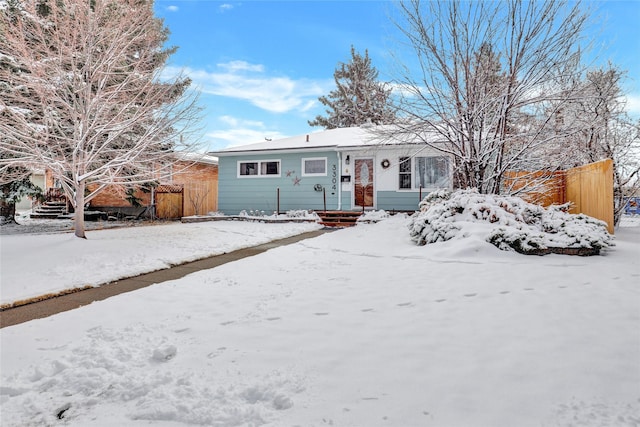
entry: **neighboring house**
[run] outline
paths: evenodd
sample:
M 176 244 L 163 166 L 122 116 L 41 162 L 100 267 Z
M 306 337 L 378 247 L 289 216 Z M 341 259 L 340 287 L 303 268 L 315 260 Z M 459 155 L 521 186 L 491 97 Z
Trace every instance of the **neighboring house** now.
M 158 218 L 179 218 L 183 216 L 204 215 L 217 210 L 218 172 L 217 158 L 207 155 L 191 154 L 179 156 L 181 160 L 173 164 L 171 176 L 167 179 L 162 179 L 157 187 L 149 187 L 148 191 L 136 190 L 133 194 L 141 206 L 135 208 L 128 199 L 125 186 L 119 185 L 112 185 L 108 186 L 89 202 L 88 210 L 106 212 L 113 215 L 128 215 L 149 217 L 153 215 Z M 45 183 L 47 192 L 51 193 L 56 187 L 55 181 L 47 170 Z
M 34 170 L 31 174 L 29 178 L 31 182 L 41 188 L 44 193 L 45 187 L 45 175 L 44 171 L 40 170 Z M 26 211 L 32 209 L 34 205 L 37 201 L 33 200 L 29 197 L 24 197 L 21 201 L 16 204 L 16 211 Z
M 263 211 L 267 214 L 299 209 L 310 210 L 355 210 L 371 209 L 395 211 L 417 211 L 419 200 L 431 191 L 442 188 L 452 188 L 452 168 L 448 158 L 423 144 L 417 143 L 381 142 L 371 126 L 335 129 L 273 141 L 234 147 L 211 153 L 219 157 L 219 177 L 218 210 L 226 214 L 237 214 L 242 211 Z

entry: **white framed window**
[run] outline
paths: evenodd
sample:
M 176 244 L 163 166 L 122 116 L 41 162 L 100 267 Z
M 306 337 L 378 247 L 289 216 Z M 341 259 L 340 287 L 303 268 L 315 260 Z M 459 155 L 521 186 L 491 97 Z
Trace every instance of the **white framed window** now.
M 302 176 L 327 176 L 327 160 L 326 156 L 321 158 L 302 158 Z
M 411 157 L 399 157 L 399 189 L 412 189 L 412 181 L 411 176 L 412 166 Z
M 281 174 L 280 160 L 261 160 L 259 161 L 238 161 L 237 173 L 238 177 L 279 177 Z
M 421 188 L 448 187 L 450 182 L 449 165 L 448 157 L 439 156 L 435 157 L 415 157 L 415 167 L 414 184 L 415 188 Z
M 417 157 L 413 158 L 407 157 L 399 157 L 398 180 L 398 188 L 401 190 L 407 190 L 423 188 L 441 188 L 450 186 L 450 167 L 448 158 L 444 156 L 435 156 L 431 157 Z

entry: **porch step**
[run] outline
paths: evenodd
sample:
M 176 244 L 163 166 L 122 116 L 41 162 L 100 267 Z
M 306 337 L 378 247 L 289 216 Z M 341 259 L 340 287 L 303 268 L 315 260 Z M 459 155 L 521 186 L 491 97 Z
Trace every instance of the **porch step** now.
M 34 212 L 30 214 L 30 218 L 35 219 L 57 219 L 63 215 L 67 214 L 66 204 L 65 202 L 55 201 L 47 201 L 43 203 L 43 204 L 36 208 Z
M 316 213 L 320 218 L 320 223 L 326 227 L 350 227 L 356 225 L 358 219 L 362 213 L 361 211 L 316 211 Z

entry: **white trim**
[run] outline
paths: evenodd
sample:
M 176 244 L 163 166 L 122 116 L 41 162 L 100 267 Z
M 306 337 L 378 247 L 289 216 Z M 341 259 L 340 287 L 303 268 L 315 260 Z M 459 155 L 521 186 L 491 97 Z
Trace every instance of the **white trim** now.
M 326 176 L 328 175 L 327 166 L 328 166 L 327 157 L 308 157 L 306 158 L 302 158 L 301 161 L 301 176 L 304 177 L 311 177 Z M 322 173 L 306 173 L 305 170 L 305 162 L 308 161 L 317 161 L 320 160 L 324 161 L 324 172 Z
M 237 178 L 241 179 L 262 178 L 276 178 L 281 177 L 282 171 L 281 159 L 263 159 L 259 160 L 237 160 Z M 257 164 L 257 174 L 251 175 L 241 175 L 240 172 L 241 168 L 241 164 L 247 164 L 249 163 L 253 163 Z M 278 164 L 278 174 L 262 174 L 262 163 L 271 163 L 276 161 Z

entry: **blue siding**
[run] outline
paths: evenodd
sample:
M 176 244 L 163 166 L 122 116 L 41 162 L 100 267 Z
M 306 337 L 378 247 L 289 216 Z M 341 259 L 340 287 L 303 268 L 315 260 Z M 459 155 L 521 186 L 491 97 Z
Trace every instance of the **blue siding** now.
M 327 209 L 337 209 L 338 199 L 339 171 L 336 152 L 292 153 L 280 153 L 275 152 L 264 155 L 253 155 L 223 156 L 219 157 L 218 210 L 229 215 L 237 214 L 243 210 L 260 210 L 271 215 L 277 208 L 277 189 L 280 188 L 280 212 L 297 209 L 309 209 L 320 210 L 324 208 L 323 191 L 317 191 L 313 188 L 318 185 L 325 189 Z M 237 161 L 259 161 L 262 160 L 281 160 L 280 177 L 237 177 Z M 327 176 L 302 176 L 302 158 L 321 158 L 327 157 Z
M 415 191 L 404 191 L 400 192 L 392 191 L 379 191 L 377 194 L 377 209 L 389 211 L 395 210 L 406 211 L 413 211 L 418 210 L 418 205 L 420 201 L 419 192 Z M 422 197 L 426 196 L 429 193 L 423 190 Z

